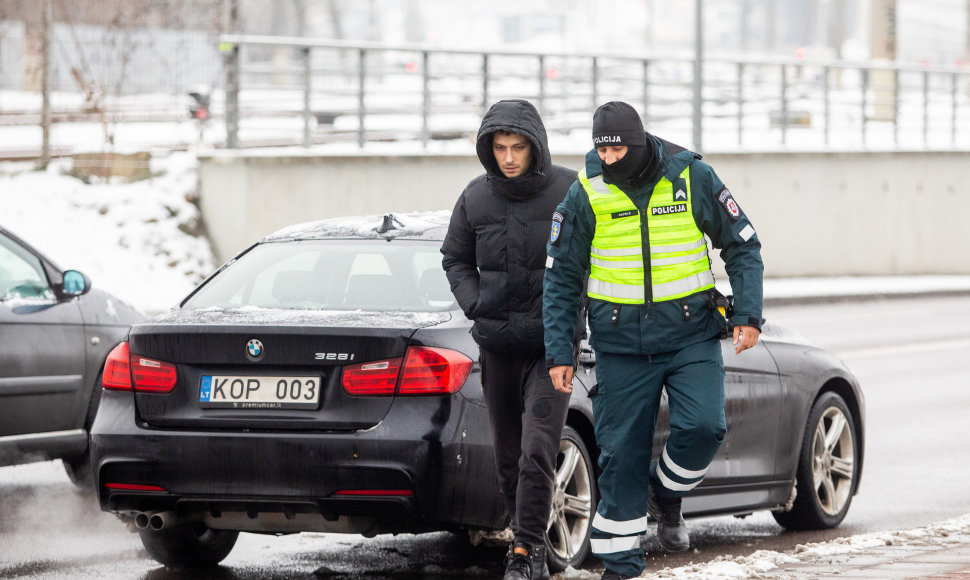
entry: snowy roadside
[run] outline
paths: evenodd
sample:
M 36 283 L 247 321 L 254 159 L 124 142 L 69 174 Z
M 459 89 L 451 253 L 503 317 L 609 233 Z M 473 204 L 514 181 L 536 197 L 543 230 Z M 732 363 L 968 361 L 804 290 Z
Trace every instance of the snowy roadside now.
M 803 544 L 788 552 L 761 550 L 747 556 L 732 557 L 722 556 L 708 562 L 664 569 L 655 573 L 645 574 L 640 578 L 705 580 L 716 579 L 748 579 L 768 577 L 781 566 L 794 563 L 807 564 L 828 564 L 840 556 L 865 553 L 875 548 L 892 547 L 927 550 L 970 545 L 970 513 L 960 517 L 935 523 L 922 527 L 896 531 L 875 532 L 836 539 L 828 542 Z M 599 578 L 600 574 L 583 570 L 569 569 L 553 576 L 552 580 L 593 580 Z
M 0 163 L 0 224 L 32 245 L 61 267 L 80 270 L 90 278 L 94 286 L 104 289 L 146 313 L 163 312 L 175 304 L 216 268 L 212 249 L 203 233 L 199 209 L 192 201 L 198 194 L 197 161 L 194 154 L 174 153 L 152 160 L 152 178 L 130 183 L 113 180 L 88 184 L 68 174 L 70 160 L 55 160 L 46 171 L 33 171 L 30 165 L 22 163 Z

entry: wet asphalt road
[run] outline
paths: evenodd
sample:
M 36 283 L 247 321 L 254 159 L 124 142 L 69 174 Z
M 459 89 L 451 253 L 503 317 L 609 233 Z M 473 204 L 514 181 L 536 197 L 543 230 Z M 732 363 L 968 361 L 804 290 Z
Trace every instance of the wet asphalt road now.
M 724 517 L 690 521 L 694 549 L 683 555 L 659 555 L 653 548 L 648 556 L 648 570 L 711 560 L 722 555 L 746 555 L 761 549 L 785 551 L 799 545 L 867 532 L 914 527 L 970 513 L 970 496 L 965 483 L 970 473 L 967 461 L 966 409 L 970 407 L 970 297 L 887 300 L 768 308 L 765 317 L 786 325 L 841 356 L 860 379 L 867 398 L 867 448 L 862 486 L 843 525 L 834 530 L 810 533 L 784 532 L 766 512 L 743 519 Z M 304 534 L 279 537 L 244 534 L 221 567 L 199 574 L 166 569 L 147 557 L 137 536 L 112 516 L 99 512 L 94 497 L 71 485 L 56 461 L 26 466 L 0 468 L 0 577 L 29 579 L 262 580 L 301 578 L 378 578 L 427 579 L 501 577 L 499 566 L 505 547 L 497 543 L 472 547 L 465 536 L 446 533 L 369 538 L 328 534 Z M 591 571 L 602 570 L 592 559 L 583 567 Z

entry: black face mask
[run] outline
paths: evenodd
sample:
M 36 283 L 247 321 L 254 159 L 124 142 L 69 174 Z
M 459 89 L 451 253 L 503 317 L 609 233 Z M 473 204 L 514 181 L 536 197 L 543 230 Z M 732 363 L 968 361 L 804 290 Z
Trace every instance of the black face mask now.
M 620 159 L 609 165 L 604 164 L 604 174 L 612 181 L 619 184 L 629 185 L 632 184 L 633 178 L 641 171 L 641 164 L 646 148 L 641 146 L 629 146 L 626 154 Z
M 655 180 L 659 176 L 660 166 L 660 158 L 658 149 L 649 143 L 647 146 L 629 146 L 627 153 L 623 158 L 610 165 L 603 165 L 604 175 L 608 181 L 617 185 L 638 187 Z

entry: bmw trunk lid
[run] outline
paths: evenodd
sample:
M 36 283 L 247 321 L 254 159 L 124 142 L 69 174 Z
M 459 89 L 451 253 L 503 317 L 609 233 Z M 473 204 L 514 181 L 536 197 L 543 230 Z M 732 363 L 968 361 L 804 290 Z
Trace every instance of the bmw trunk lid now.
M 133 327 L 130 336 L 131 359 L 136 377 L 141 361 L 150 372 L 153 365 L 175 365 L 175 386 L 169 392 L 145 392 L 135 389 L 137 415 L 146 425 L 162 428 L 310 430 L 315 431 L 351 431 L 371 428 L 381 422 L 393 403 L 393 396 L 350 396 L 342 386 L 342 371 L 345 366 L 403 358 L 414 329 L 448 319 L 447 312 L 415 319 L 413 315 L 377 313 L 372 317 L 358 312 L 346 319 L 301 313 L 263 312 L 259 320 L 252 319 L 252 312 L 235 314 L 240 324 L 226 324 L 234 318 L 223 310 L 218 313 L 176 311 Z

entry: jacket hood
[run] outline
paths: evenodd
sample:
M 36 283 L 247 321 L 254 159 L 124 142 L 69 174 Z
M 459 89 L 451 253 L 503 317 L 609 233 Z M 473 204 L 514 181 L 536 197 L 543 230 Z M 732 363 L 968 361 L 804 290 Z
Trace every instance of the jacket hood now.
M 527 101 L 518 99 L 500 101 L 491 106 L 483 118 L 477 137 L 476 150 L 491 185 L 500 193 L 508 197 L 519 199 L 530 197 L 538 192 L 546 181 L 546 173 L 551 164 L 551 157 L 548 147 L 547 134 L 540 116 L 535 107 Z M 515 178 L 506 178 L 500 169 L 492 151 L 492 135 L 498 131 L 506 131 L 526 136 L 532 144 L 532 162 L 527 173 Z

